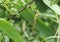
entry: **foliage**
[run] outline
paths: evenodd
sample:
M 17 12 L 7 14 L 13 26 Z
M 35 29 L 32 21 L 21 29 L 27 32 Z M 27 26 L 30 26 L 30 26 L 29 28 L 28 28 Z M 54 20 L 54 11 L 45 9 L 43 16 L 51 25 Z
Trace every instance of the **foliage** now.
M 60 40 L 59 41 L 60 36 L 58 35 L 60 35 L 59 30 L 60 32 L 60 2 L 59 4 L 60 0 L 0 0 L 0 42 L 59 42 Z

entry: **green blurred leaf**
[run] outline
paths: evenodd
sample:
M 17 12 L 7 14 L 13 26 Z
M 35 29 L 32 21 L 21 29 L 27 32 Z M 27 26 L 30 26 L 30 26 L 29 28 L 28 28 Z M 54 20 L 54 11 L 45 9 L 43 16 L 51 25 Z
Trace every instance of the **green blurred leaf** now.
M 23 40 L 19 33 L 14 26 L 7 21 L 3 19 L 0 19 L 0 30 L 1 30 L 7 34 L 10 38 L 16 42 L 23 42 Z
M 59 15 L 60 15 L 60 8 L 57 4 L 51 5 L 50 6 L 50 1 L 46 0 L 42 0 L 46 5 Z

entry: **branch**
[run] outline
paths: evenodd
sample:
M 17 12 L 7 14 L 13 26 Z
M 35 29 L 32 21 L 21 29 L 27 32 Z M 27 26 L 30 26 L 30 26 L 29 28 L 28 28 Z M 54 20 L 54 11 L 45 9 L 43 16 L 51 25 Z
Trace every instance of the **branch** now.
M 27 8 L 27 6 L 33 3 L 34 1 L 35 0 L 31 0 L 31 2 L 30 2 L 23 7 L 17 12 L 20 13 Z
M 31 0 L 31 2 L 30 2 L 23 7 L 19 10 L 18 9 L 18 13 L 20 13 L 26 9 L 28 5 L 31 5 L 34 1 L 35 0 Z M 14 15 L 9 15 L 11 16 L 7 19 L 9 20 L 14 18 L 15 16 L 16 18 L 16 14 Z

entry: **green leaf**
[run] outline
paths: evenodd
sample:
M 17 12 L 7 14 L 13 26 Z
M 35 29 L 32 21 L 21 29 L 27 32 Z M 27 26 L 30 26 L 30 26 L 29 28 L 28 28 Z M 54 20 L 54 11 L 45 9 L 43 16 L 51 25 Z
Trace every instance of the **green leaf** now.
M 55 18 L 57 18 L 55 12 L 45 5 L 42 1 L 43 0 L 37 0 L 39 1 L 35 0 L 35 2 L 37 9 L 41 12 L 39 13 L 41 18 L 42 15 L 44 19 L 45 17 L 44 16 L 48 17 L 52 18 L 50 17 Z
M 37 7 L 37 10 L 38 8 L 41 13 L 45 13 L 49 7 L 46 6 L 42 1 L 43 0 L 37 0 L 39 1 L 35 0 L 35 3 Z
M 56 4 L 60 1 L 58 0 L 49 0 L 51 4 L 51 5 Z
M 11 24 L 7 21 L 3 19 L 0 19 L 0 30 L 1 30 L 7 34 L 10 38 L 16 42 L 23 42 L 23 40 L 16 28 Z
M 48 0 L 43 0 L 44 3 L 55 12 L 59 15 L 60 15 L 60 8 L 57 4 L 51 5 L 50 6 L 50 1 Z

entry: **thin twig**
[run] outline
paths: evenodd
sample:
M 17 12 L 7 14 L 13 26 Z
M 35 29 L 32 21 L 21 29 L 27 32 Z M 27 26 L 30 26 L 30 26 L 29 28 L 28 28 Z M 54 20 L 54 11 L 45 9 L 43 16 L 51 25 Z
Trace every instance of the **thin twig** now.
M 20 13 L 27 8 L 27 6 L 33 3 L 34 1 L 35 0 L 31 0 L 31 2 L 30 2 L 23 7 L 17 12 Z
M 32 33 L 34 36 L 34 29 L 36 24 L 37 18 L 39 14 L 36 14 L 34 18 L 34 23 L 32 29 Z

